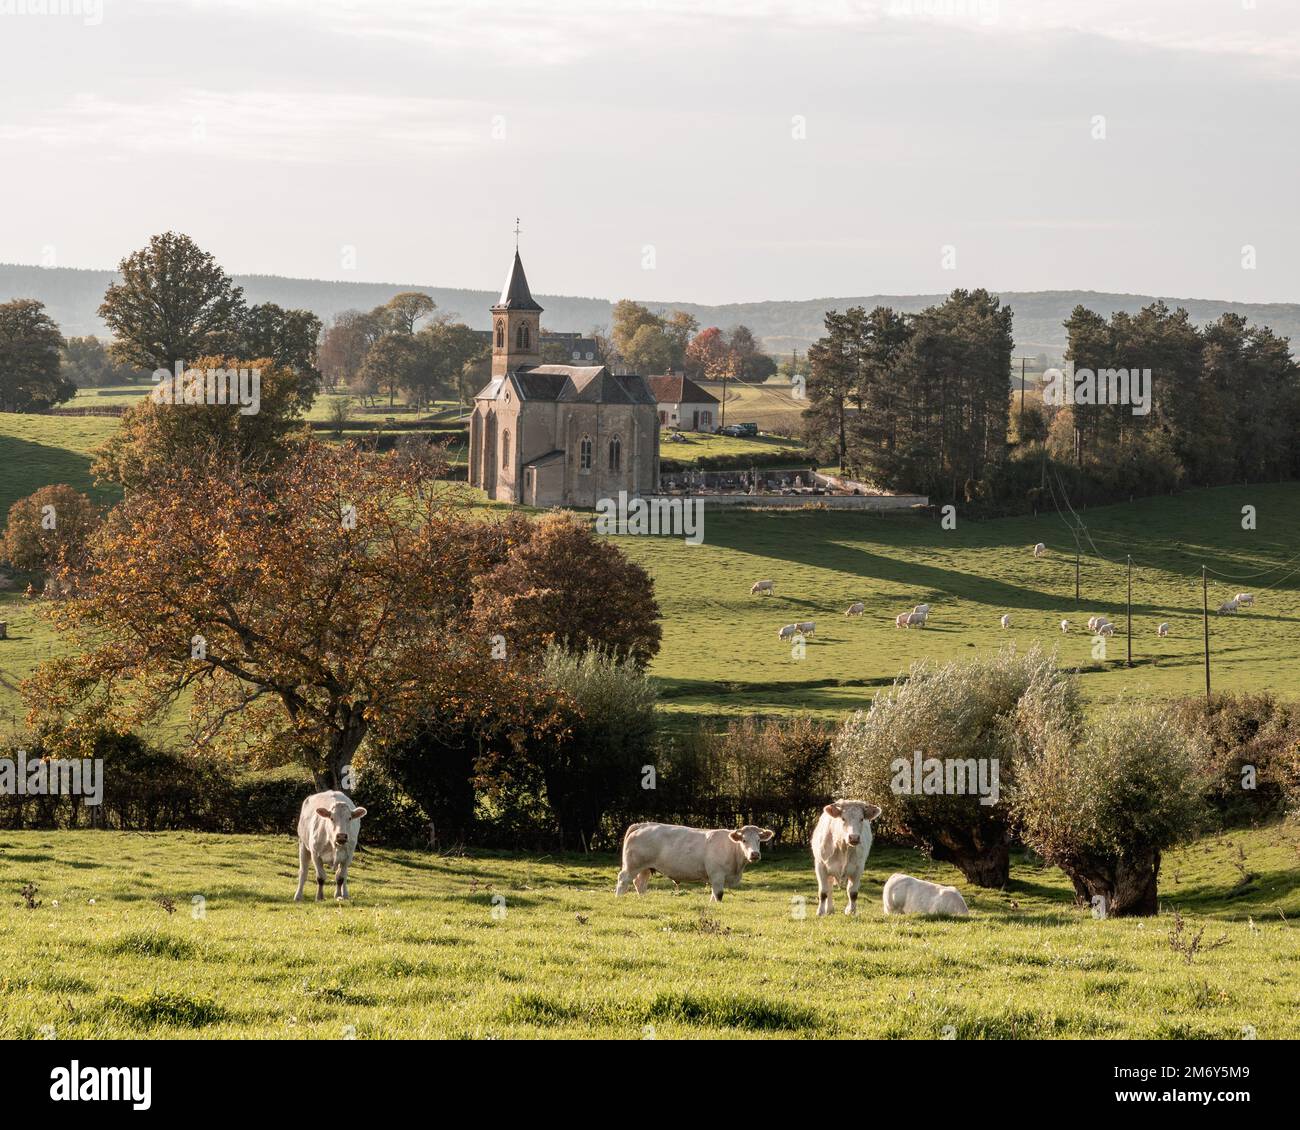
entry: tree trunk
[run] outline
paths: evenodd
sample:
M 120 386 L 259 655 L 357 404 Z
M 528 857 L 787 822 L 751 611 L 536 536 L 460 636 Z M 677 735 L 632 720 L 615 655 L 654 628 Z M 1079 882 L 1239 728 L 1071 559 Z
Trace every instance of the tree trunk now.
M 1158 876 L 1161 860 L 1160 851 L 1148 849 L 1134 856 L 1118 860 L 1072 862 L 1061 865 L 1071 879 L 1080 901 L 1091 906 L 1097 898 L 1104 899 L 1106 917 L 1152 916 L 1158 914 Z
M 1007 844 L 1002 843 L 981 849 L 973 845 L 950 845 L 934 844 L 930 854 L 937 861 L 951 863 L 959 869 L 968 882 L 980 887 L 998 889 L 1005 887 L 1009 880 L 1009 849 Z

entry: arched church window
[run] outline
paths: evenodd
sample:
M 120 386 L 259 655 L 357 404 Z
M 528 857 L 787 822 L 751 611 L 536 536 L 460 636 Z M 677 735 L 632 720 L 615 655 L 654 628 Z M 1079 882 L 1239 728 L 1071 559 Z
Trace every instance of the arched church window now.
M 507 470 L 510 465 L 510 448 L 511 438 L 509 430 L 504 430 L 502 437 L 502 467 Z
M 586 472 L 590 471 L 592 466 L 593 446 L 590 435 L 583 435 L 580 442 L 580 460 L 579 465 L 581 471 Z
M 505 328 L 504 320 L 498 319 L 496 323 L 496 333 L 495 344 L 497 349 L 504 348 Z
M 615 435 L 609 442 L 609 469 L 614 472 L 619 472 L 621 469 L 621 440 L 619 436 Z
M 529 326 L 526 322 L 520 324 L 517 329 L 516 340 L 516 344 L 517 348 L 525 350 L 530 348 L 530 331 Z

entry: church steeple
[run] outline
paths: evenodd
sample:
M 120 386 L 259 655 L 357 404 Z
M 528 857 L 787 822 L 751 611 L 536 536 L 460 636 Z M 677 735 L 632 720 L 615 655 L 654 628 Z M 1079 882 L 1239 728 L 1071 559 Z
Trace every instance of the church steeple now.
M 515 255 L 498 303 L 491 307 L 493 324 L 492 375 L 496 377 L 518 368 L 540 364 L 541 360 L 539 339 L 541 306 L 532 298 L 517 246 Z

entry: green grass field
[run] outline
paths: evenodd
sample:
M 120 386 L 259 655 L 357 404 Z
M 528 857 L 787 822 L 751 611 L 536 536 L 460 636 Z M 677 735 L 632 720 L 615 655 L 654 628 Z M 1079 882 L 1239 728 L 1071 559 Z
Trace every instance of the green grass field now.
M 705 457 L 727 457 L 735 459 L 737 467 L 744 468 L 743 459 L 789 454 L 791 466 L 806 467 L 808 462 L 803 456 L 802 444 L 794 440 L 773 436 L 746 438 L 690 432 L 681 432 L 682 441 L 674 442 L 669 440 L 667 430 L 661 433 L 660 455 L 662 460 L 671 460 L 692 464 Z
M 832 717 L 869 704 L 872 695 L 919 659 L 942 661 L 981 654 L 1010 643 L 1056 649 L 1061 665 L 1080 671 L 1082 688 L 1089 699 L 1203 694 L 1200 563 L 1239 578 L 1292 560 L 1291 566 L 1233 584 L 1211 576 L 1210 609 L 1240 590 L 1256 592 L 1257 606 L 1234 617 L 1211 615 L 1212 680 L 1216 690 L 1272 689 L 1291 697 L 1300 689 L 1300 560 L 1300 485 L 1286 484 L 1201 491 L 1082 512 L 1100 552 L 1120 563 L 1083 558 L 1080 603 L 1074 601 L 1074 539 L 1056 512 L 1036 517 L 958 523 L 957 530 L 943 530 L 935 516 L 825 511 L 706 511 L 703 545 L 667 538 L 619 538 L 619 546 L 653 573 L 663 616 L 664 645 L 651 671 L 660 679 L 666 709 L 706 715 L 811 711 Z M 776 635 L 781 624 L 814 620 L 818 630 L 800 659 Z M 1119 627 L 1101 659 L 1083 623 L 1094 613 L 1106 613 Z M 1133 554 L 1133 668 L 1125 666 L 1126 553 Z M 925 630 L 894 628 L 894 616 L 921 602 L 934 606 Z M 754 580 L 775 579 L 775 597 L 749 596 Z M 1241 530 L 1243 504 L 1258 507 L 1258 530 Z M 845 619 L 843 611 L 856 599 L 867 606 L 862 618 Z M 1049 546 L 1047 557 L 1034 559 L 1029 548 L 1040 540 Z M 1171 636 L 1159 640 L 1155 628 L 1167 620 Z M 1013 616 L 1009 631 L 998 626 L 1003 612 Z M 1069 635 L 1059 631 L 1062 618 L 1074 622 Z
M 731 381 L 726 383 L 726 423 L 756 422 L 762 431 L 783 435 L 797 435 L 802 412 L 807 406 L 807 401 L 795 398 L 787 381 L 774 380 L 763 384 L 747 384 Z M 723 398 L 723 383 L 719 381 L 698 382 L 720 402 Z M 716 422 L 721 423 L 721 406 L 715 412 Z
M 1280 1038 L 1300 1035 L 1300 886 L 1295 833 L 1274 827 L 1207 840 L 1166 857 L 1160 889 L 1165 910 L 1179 909 L 1190 932 L 1227 943 L 1187 960 L 1169 945 L 1174 918 L 1099 921 L 1074 905 L 1062 874 L 1017 858 L 1006 892 L 963 889 L 975 915 L 968 920 L 886 918 L 879 907 L 881 884 L 895 869 L 960 883 L 958 874 L 906 850 L 877 848 L 870 857 L 858 917 L 816 918 L 816 888 L 805 848 L 780 849 L 747 870 L 743 886 L 712 906 L 703 887 L 680 890 L 657 878 L 645 898 L 612 896 L 617 864 L 613 856 L 457 857 L 382 849 L 363 851 L 352 867 L 352 903 L 293 904 L 297 851 L 291 837 L 225 837 L 194 834 L 0 833 L 0 1038 L 172 1038 L 507 1037 L 716 1038 L 733 1036 L 936 1038 Z M 40 905 L 27 910 L 19 890 L 30 882 Z

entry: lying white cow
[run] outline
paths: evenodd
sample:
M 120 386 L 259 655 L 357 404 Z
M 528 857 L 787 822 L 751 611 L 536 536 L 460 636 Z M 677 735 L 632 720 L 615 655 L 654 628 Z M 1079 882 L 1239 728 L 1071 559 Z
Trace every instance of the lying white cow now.
M 1037 558 L 1043 556 L 1046 552 L 1046 548 L 1045 544 L 1040 542 L 1033 547 L 1033 556 Z
M 349 866 L 357 846 L 361 819 L 367 812 L 366 807 L 356 807 L 343 792 L 335 790 L 313 794 L 303 802 L 297 827 L 299 842 L 299 879 L 294 901 L 302 901 L 309 862 L 314 866 L 317 884 L 316 901 L 323 901 L 325 868 L 333 869 L 335 873 L 335 898 L 341 900 L 349 897 L 347 881 Z
M 1070 628 L 1070 620 L 1062 620 L 1060 623 L 1060 630 L 1064 633 L 1068 633 Z
M 774 593 L 774 581 L 770 580 L 759 580 L 753 584 L 750 591 L 750 595 L 761 593 L 770 595 Z
M 1233 598 L 1239 607 L 1253 606 L 1254 602 L 1254 596 L 1250 593 L 1239 593 Z
M 851 616 L 861 616 L 864 612 L 864 604 L 861 600 L 851 604 L 846 610 L 844 614 L 846 617 Z
M 1159 637 L 1165 637 L 1169 636 L 1170 626 L 1167 622 L 1159 624 L 1157 631 Z
M 1003 629 L 1007 629 L 1010 627 L 1012 618 L 1010 614 L 1005 614 L 1000 617 L 1000 624 Z
M 712 889 L 711 901 L 722 901 L 724 888 L 738 888 L 745 864 L 758 861 L 761 855 L 760 844 L 772 840 L 775 832 L 748 824 L 736 830 L 718 829 L 708 830 L 650 822 L 633 824 L 625 834 L 621 869 L 614 894 L 621 896 L 633 885 L 639 895 L 645 895 L 650 873 L 656 872 L 676 883 L 707 882 Z
M 960 892 L 954 887 L 941 885 L 896 872 L 885 882 L 882 898 L 884 914 L 943 914 L 955 916 L 969 916 L 969 910 Z
M 1219 606 L 1217 610 L 1218 614 L 1236 613 L 1239 608 L 1239 604 L 1237 600 L 1233 599 L 1225 602 Z
M 857 913 L 856 903 L 863 871 L 873 840 L 870 822 L 880 815 L 881 810 L 878 806 L 855 800 L 838 800 L 824 807 L 812 835 L 811 843 L 819 894 L 818 917 L 833 913 L 832 882 L 836 882 L 847 891 L 849 901 L 844 913 L 852 915 Z

